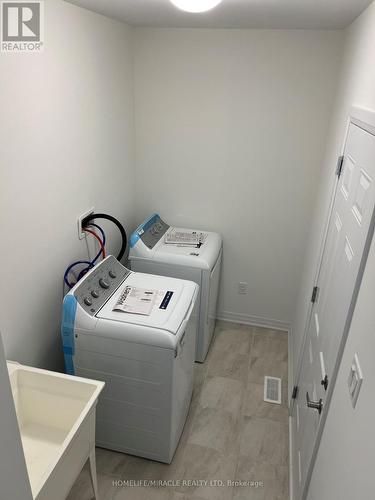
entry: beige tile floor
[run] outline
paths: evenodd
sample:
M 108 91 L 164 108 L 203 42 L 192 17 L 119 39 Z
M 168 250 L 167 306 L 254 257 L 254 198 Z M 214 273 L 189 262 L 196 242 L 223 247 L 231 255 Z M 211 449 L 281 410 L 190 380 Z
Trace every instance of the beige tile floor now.
M 285 500 L 289 499 L 288 486 L 288 442 L 287 381 L 287 333 L 260 328 L 218 321 L 213 342 L 205 363 L 195 365 L 195 387 L 189 415 L 172 464 L 168 465 L 97 448 L 97 463 L 100 500 Z M 265 375 L 281 377 L 283 382 L 282 406 L 263 402 L 263 384 Z M 67 500 L 89 500 L 93 498 L 87 464 L 73 487 Z M 128 480 L 141 481 L 175 481 L 168 486 L 158 487 L 147 486 L 133 487 L 126 484 Z M 113 481 L 124 481 L 116 485 Z

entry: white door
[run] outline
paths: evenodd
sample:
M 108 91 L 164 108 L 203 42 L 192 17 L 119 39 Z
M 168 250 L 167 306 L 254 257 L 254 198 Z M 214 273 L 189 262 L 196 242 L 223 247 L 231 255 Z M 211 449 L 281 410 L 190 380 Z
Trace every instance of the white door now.
M 366 258 L 373 233 L 375 197 L 375 186 L 373 180 L 375 176 L 375 136 L 352 122 L 349 127 L 344 154 L 343 170 L 339 180 L 330 220 L 317 284 L 318 292 L 313 307 L 304 350 L 297 396 L 292 415 L 293 429 L 294 499 L 300 500 L 303 496 L 322 417 L 327 409 L 325 405 L 333 387 L 331 385 L 350 323 Z

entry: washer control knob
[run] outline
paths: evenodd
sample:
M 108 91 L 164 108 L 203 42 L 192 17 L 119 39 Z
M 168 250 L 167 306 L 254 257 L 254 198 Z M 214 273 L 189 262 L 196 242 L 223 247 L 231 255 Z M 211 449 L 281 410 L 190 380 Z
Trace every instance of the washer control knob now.
M 104 289 L 108 289 L 110 286 L 108 282 L 101 278 L 99 281 L 99 283 L 100 287 Z
M 114 279 L 116 278 L 116 275 L 115 271 L 111 270 L 109 272 L 109 276 Z
M 100 297 L 98 296 L 100 295 L 98 290 L 92 290 L 91 293 L 92 297 L 96 298 Z
M 88 306 L 91 306 L 92 305 L 92 301 L 90 297 L 85 297 L 84 299 L 84 303 Z

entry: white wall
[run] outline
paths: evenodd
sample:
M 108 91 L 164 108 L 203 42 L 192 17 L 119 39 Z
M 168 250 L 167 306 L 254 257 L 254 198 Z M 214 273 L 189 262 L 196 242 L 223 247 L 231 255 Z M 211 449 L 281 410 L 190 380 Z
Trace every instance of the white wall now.
M 224 238 L 224 265 L 218 314 L 230 319 L 257 321 L 283 326 L 291 322 L 309 226 L 336 85 L 341 53 L 342 32 L 328 31 L 146 29 L 136 29 L 134 43 L 137 197 L 137 215 L 140 220 L 156 210 L 171 224 L 191 226 L 221 232 Z M 249 285 L 249 296 L 237 295 L 237 283 L 245 280 Z
M 319 253 L 331 196 L 335 180 L 335 171 L 337 159 L 341 152 L 350 108 L 353 104 L 375 109 L 375 66 L 374 61 L 375 53 L 374 46 L 375 6 L 372 4 L 345 33 L 345 55 L 339 80 L 340 84 L 337 89 L 334 111 L 331 122 L 330 130 L 327 136 L 327 145 L 323 167 L 321 174 L 317 199 L 315 205 L 315 213 L 311 220 L 311 227 L 308 238 L 309 242 L 304 260 L 304 267 L 293 324 L 293 364 L 296 368 L 301 348 L 307 312 L 310 305 L 311 292 L 317 267 Z
M 77 216 L 94 205 L 97 210 L 108 212 L 118 217 L 130 229 L 134 223 L 134 141 L 131 40 L 131 32 L 127 26 L 58 0 L 48 0 L 45 4 L 45 51 L 41 54 L 0 54 L 0 177 L 1 276 L 0 287 L 0 325 L 8 358 L 48 368 L 62 368 L 62 360 L 59 331 L 62 297 L 62 276 L 67 265 L 78 258 L 87 257 L 86 242 L 77 240 Z M 114 230 L 109 249 L 116 253 L 120 241 Z
M 309 491 L 308 500 L 351 500 L 355 498 L 369 500 L 374 498 L 374 477 L 375 447 L 373 443 L 375 376 L 374 354 L 375 350 L 375 311 L 374 307 L 375 287 L 375 240 L 373 240 L 349 334 L 331 403 Z M 346 35 L 343 70 L 327 158 L 326 170 L 321 180 L 323 188 L 319 199 L 322 206 L 327 206 L 328 191 L 333 179 L 329 160 L 333 160 L 338 153 L 344 133 L 346 118 L 351 105 L 357 105 L 375 110 L 375 3 L 373 3 L 347 31 Z M 354 352 L 358 353 L 364 376 L 364 380 L 356 408 L 352 408 L 348 393 L 347 380 Z M 322 220 L 321 212 L 318 219 Z

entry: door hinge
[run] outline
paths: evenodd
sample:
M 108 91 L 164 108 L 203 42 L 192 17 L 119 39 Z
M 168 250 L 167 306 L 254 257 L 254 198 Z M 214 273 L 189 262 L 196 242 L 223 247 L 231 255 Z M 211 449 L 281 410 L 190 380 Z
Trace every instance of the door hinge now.
M 311 298 L 311 302 L 314 303 L 317 301 L 319 291 L 319 287 L 318 286 L 314 286 L 313 289 Z
M 292 395 L 292 399 L 296 399 L 298 394 L 298 386 L 294 386 L 293 388 Z
M 328 381 L 328 377 L 326 374 L 324 378 L 321 382 L 321 384 L 324 388 L 326 392 L 327 391 L 329 380 Z
M 344 155 L 340 155 L 337 162 L 336 174 L 338 177 L 339 179 L 343 170 L 344 159 Z

